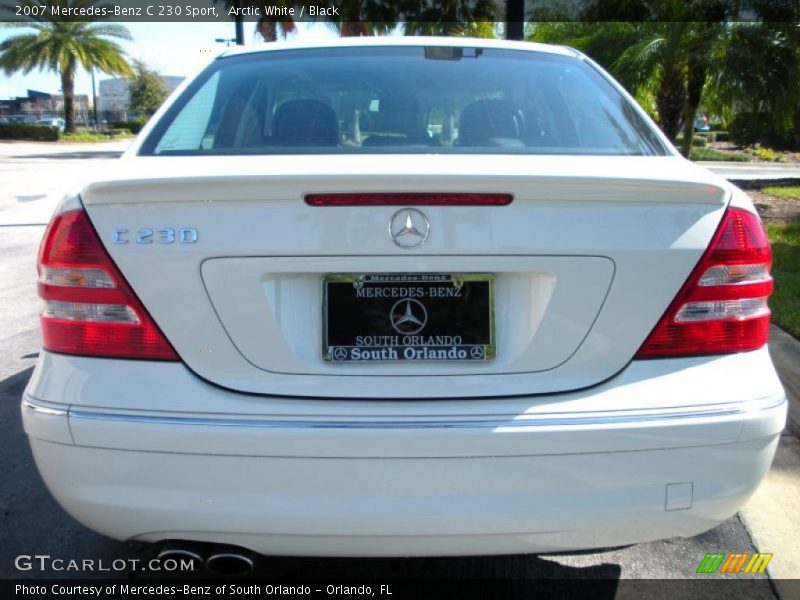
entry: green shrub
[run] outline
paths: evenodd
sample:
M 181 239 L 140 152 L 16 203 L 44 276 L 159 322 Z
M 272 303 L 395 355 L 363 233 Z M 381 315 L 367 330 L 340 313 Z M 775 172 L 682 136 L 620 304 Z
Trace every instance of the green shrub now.
M 738 145 L 752 145 L 762 141 L 769 137 L 771 126 L 769 115 L 762 113 L 744 112 L 736 115 L 732 120 L 730 130 L 731 140 Z
M 784 149 L 793 147 L 793 139 L 792 128 L 784 124 L 776 123 L 773 116 L 767 113 L 740 113 L 733 118 L 730 129 L 731 140 L 739 146 L 750 146 L 758 144 L 776 148 Z
M 111 124 L 114 129 L 127 129 L 130 133 L 134 134 L 138 134 L 147 122 L 146 118 L 141 117 L 133 120 L 123 121 L 114 122 Z
M 106 142 L 119 139 L 130 138 L 132 134 L 126 129 L 113 129 L 99 132 L 87 131 L 80 131 L 73 133 L 66 133 L 62 134 L 62 141 L 69 142 L 94 143 L 95 142 Z
M 32 140 L 37 141 L 58 141 L 60 137 L 60 132 L 58 128 L 53 126 L 22 123 L 9 123 L 7 124 L 0 124 L 0 139 Z
M 706 147 L 708 142 L 707 138 L 703 135 L 697 134 L 692 137 L 692 147 Z M 678 136 L 675 143 L 679 146 L 681 145 L 683 138 L 682 136 Z
M 696 161 L 722 161 L 745 162 L 749 162 L 750 158 L 746 155 L 720 151 L 710 148 L 694 148 L 693 146 L 690 159 Z
M 719 131 L 714 134 L 717 142 L 723 142 L 730 141 L 731 137 L 730 138 L 730 133 L 725 131 Z

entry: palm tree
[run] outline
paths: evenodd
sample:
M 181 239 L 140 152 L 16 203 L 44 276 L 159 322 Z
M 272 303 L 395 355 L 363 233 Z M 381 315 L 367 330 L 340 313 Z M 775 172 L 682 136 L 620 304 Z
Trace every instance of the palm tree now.
M 278 40 L 279 36 L 285 38 L 297 29 L 294 19 L 290 16 L 266 16 L 267 6 L 270 5 L 274 8 L 289 8 L 294 7 L 297 3 L 290 0 L 275 0 L 271 2 L 263 0 L 212 0 L 214 4 L 220 2 L 225 5 L 224 10 L 227 15 L 231 8 L 238 8 L 254 7 L 260 9 L 260 15 L 256 27 L 256 31 L 265 42 L 273 42 Z
M 273 42 L 278 40 L 279 35 L 284 38 L 296 30 L 296 25 L 293 19 L 284 19 L 280 21 L 271 20 L 261 17 L 257 24 L 256 30 L 263 39 L 268 42 Z
M 737 23 L 730 28 L 730 42 L 724 51 L 717 52 L 713 59 L 718 67 L 713 70 L 709 79 L 708 96 L 715 111 L 724 115 L 727 127 L 736 141 L 748 144 L 758 142 L 800 149 L 800 25 L 797 12 L 794 20 L 778 21 L 768 14 L 761 15 L 762 22 Z
M 74 79 L 78 67 L 88 69 L 96 68 L 105 73 L 129 77 L 134 75 L 121 46 L 105 38 L 133 39 L 127 29 L 119 25 L 81 22 L 51 21 L 40 21 L 13 25 L 35 29 L 36 33 L 25 33 L 13 36 L 0 43 L 0 67 L 7 75 L 19 71 L 27 74 L 35 68 L 56 71 L 60 74 L 65 116 L 65 131 L 75 132 L 74 95 Z M 92 4 L 84 1 L 56 0 L 60 4 L 71 6 Z
M 498 23 L 492 22 L 484 21 L 482 22 L 470 22 L 463 24 L 457 34 L 457 35 L 466 37 L 490 39 L 498 39 L 500 36 Z
M 338 5 L 340 11 L 338 18 L 330 20 L 330 26 L 342 37 L 353 37 L 386 35 L 392 31 L 396 25 L 399 14 L 397 7 L 393 6 L 389 3 L 376 0 L 342 0 Z
M 487 37 L 494 24 L 500 17 L 500 12 L 497 3 L 492 0 L 471 0 L 467 2 L 460 0 L 407 0 L 405 7 L 405 14 L 404 35 L 430 35 L 461 36 L 468 35 L 479 31 L 478 23 L 488 24 L 488 29 L 482 30 Z
M 387 35 L 394 27 L 394 23 L 367 21 L 349 20 L 347 21 L 336 21 L 329 23 L 341 37 L 358 37 Z
M 709 79 L 714 64 L 713 57 L 718 49 L 728 47 L 730 27 L 725 23 L 711 21 L 692 23 L 689 28 L 687 37 L 686 62 L 687 71 L 686 80 L 686 95 L 682 112 L 683 136 L 681 151 L 683 155 L 689 157 L 694 134 L 694 121 Z
M 654 95 L 659 124 L 664 132 L 671 140 L 675 141 L 679 132 L 687 101 L 687 79 L 689 72 L 687 51 L 692 23 L 684 22 L 636 23 L 635 28 L 639 38 L 622 51 L 618 58 L 612 64 L 612 69 L 621 73 L 624 79 L 634 82 L 634 89 L 643 86 L 654 85 L 655 91 Z
M 498 11 L 495 0 L 473 0 L 466 2 L 459 0 L 404 0 L 400 2 L 388 2 L 381 0 L 341 0 L 338 5 L 339 17 L 330 23 L 341 36 L 363 36 L 386 35 L 398 28 L 406 35 L 472 35 L 480 37 L 494 37 L 494 23 L 497 19 Z
M 589 23 L 585 22 L 559 23 L 543 23 L 533 28 L 529 38 L 538 41 L 565 43 L 581 49 L 605 67 L 640 100 L 652 100 L 660 127 L 671 140 L 675 141 L 681 128 L 685 134 L 681 150 L 687 157 L 691 149 L 693 124 L 709 75 L 712 58 L 720 47 L 725 47 L 729 40 L 729 27 L 724 22 L 727 14 L 722 3 L 704 5 L 697 0 L 664 0 L 656 4 L 630 2 L 630 10 L 637 10 L 640 19 L 647 17 L 650 21 Z

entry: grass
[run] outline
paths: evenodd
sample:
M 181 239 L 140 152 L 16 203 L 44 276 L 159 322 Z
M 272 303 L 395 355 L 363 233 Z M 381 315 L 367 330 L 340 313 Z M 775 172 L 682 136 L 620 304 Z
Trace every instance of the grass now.
M 104 142 L 123 139 L 129 139 L 133 137 L 133 134 L 127 133 L 118 133 L 114 134 L 106 133 L 100 133 L 81 131 L 83 132 L 67 133 L 62 133 L 60 139 L 64 142 Z
M 743 155 L 720 151 L 710 148 L 696 147 L 692 147 L 690 158 L 696 161 L 722 161 L 745 162 L 750 162 L 750 157 Z
M 768 186 L 759 190 L 764 193 L 782 198 L 792 200 L 800 200 L 800 186 Z
M 800 339 L 800 220 L 782 223 L 767 223 L 767 229 L 772 246 L 774 263 L 772 272 L 775 279 L 775 290 L 770 302 L 774 322 Z M 792 188 L 799 192 L 800 188 Z

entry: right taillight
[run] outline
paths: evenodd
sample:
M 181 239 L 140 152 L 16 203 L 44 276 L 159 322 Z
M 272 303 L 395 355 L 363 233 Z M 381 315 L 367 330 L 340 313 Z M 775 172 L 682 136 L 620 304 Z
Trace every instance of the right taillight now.
M 115 265 L 83 210 L 73 210 L 56 215 L 48 226 L 41 245 L 38 259 L 39 281 L 39 294 L 46 304 L 40 318 L 44 348 L 55 352 L 85 356 L 176 361 L 180 359 Z
M 767 342 L 770 317 L 767 301 L 773 289 L 773 281 L 770 273 L 772 254 L 764 228 L 755 214 L 739 208 L 728 208 L 707 250 L 667 310 L 634 357 L 638 359 L 733 353 L 760 348 Z

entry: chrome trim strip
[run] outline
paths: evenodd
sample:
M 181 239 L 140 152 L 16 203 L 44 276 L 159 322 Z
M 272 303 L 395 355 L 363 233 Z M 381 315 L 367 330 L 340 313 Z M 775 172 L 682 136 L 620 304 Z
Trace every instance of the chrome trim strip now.
M 213 554 L 207 558 L 206 565 L 210 570 L 214 571 L 213 563 L 218 560 L 227 559 L 234 559 L 243 561 L 248 569 L 251 570 L 254 568 L 254 564 L 253 560 L 241 553 L 229 552 L 221 552 Z
M 754 410 L 770 410 L 778 407 L 787 403 L 787 399 L 785 395 L 763 398 L 759 401 L 755 401 L 750 406 L 754 406 Z
M 52 408 L 35 404 L 26 398 L 22 402 L 22 406 L 26 409 L 41 415 L 62 417 L 66 417 L 68 414 L 68 409 L 60 409 Z
M 71 409 L 69 418 L 93 420 L 140 423 L 155 425 L 261 428 L 278 429 L 498 429 L 521 429 L 533 427 L 564 426 L 574 426 L 655 422 L 701 418 L 705 417 L 718 418 L 745 414 L 748 411 L 742 408 L 712 409 L 670 413 L 653 413 L 633 415 L 613 415 L 573 417 L 551 417 L 537 418 L 523 417 L 511 419 L 486 419 L 447 421 L 424 420 L 420 421 L 341 421 L 238 419 L 182 417 L 106 413 Z

